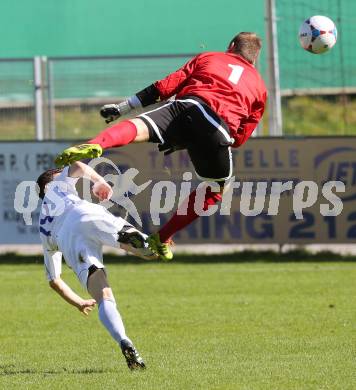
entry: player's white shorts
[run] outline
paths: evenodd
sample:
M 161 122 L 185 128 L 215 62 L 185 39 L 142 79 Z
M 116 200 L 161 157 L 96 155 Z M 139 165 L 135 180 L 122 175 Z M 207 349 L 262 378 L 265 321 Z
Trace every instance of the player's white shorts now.
M 83 287 L 87 288 L 88 270 L 93 264 L 98 268 L 104 268 L 102 248 L 104 244 L 115 248 L 120 248 L 120 243 L 118 242 L 119 234 L 123 229 L 136 229 L 122 218 L 114 216 L 101 206 L 92 204 L 90 208 L 90 213 L 85 209 L 77 207 L 70 212 L 61 227 L 56 238 L 58 248 L 62 253 L 67 264 L 75 272 Z M 147 249 L 142 249 L 142 256 L 152 253 Z M 142 236 L 147 237 L 144 233 L 139 232 Z M 140 255 L 140 253 L 135 254 Z

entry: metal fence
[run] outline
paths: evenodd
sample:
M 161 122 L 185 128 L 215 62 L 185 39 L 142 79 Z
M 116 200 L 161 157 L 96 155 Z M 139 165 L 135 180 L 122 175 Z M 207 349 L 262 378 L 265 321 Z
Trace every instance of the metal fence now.
M 179 55 L 88 57 L 36 57 L 32 59 L 0 59 L 0 140 L 67 139 L 86 139 L 98 133 L 105 125 L 98 113 L 100 106 L 106 103 L 119 101 L 125 97 L 129 96 L 178 68 L 195 54 Z M 346 95 L 347 91 L 340 89 L 345 93 L 324 107 L 319 105 L 312 109 L 318 100 L 313 97 L 328 93 L 327 84 L 320 84 L 320 88 L 309 90 L 315 95 L 305 103 L 285 97 L 282 102 L 284 111 L 283 130 L 287 135 L 310 134 L 324 135 L 329 134 L 353 134 L 356 130 L 356 122 L 354 118 L 353 100 Z M 306 107 L 310 110 L 310 117 L 315 118 L 313 128 L 310 121 L 304 125 L 304 132 L 300 130 Z M 304 91 L 302 82 L 299 89 L 281 89 L 282 95 L 300 95 Z M 273 125 L 258 128 L 257 134 L 273 134 Z M 269 109 L 264 121 L 271 117 L 272 110 Z M 269 89 L 270 95 L 269 104 L 273 103 L 270 85 Z M 332 118 L 330 118 L 330 105 L 332 105 Z M 267 67 L 261 62 L 262 71 Z M 325 112 L 329 117 L 327 123 Z
M 35 114 L 34 91 L 34 68 L 32 59 L 7 59 L 5 60 L 0 60 L 0 73 L 1 77 L 0 86 L 0 138 L 5 140 L 14 139 L 35 139 Z
M 9 139 L 16 140 L 33 139 L 80 138 L 87 137 L 98 132 L 103 125 L 98 113 L 99 106 L 108 102 L 116 102 L 140 90 L 178 68 L 195 54 L 180 55 L 132 56 L 98 57 L 64 57 L 58 58 L 36 57 L 32 59 L 15 60 L 11 59 L 0 59 L 0 72 L 1 76 L 0 103 L 1 116 L 0 125 L 0 139 Z

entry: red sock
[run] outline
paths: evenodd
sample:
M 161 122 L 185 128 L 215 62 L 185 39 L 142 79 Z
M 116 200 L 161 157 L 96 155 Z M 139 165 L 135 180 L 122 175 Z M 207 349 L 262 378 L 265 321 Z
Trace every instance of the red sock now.
M 195 189 L 189 196 L 188 200 L 184 201 L 184 203 L 189 202 L 188 205 L 186 215 L 178 215 L 176 211 L 169 221 L 159 230 L 159 234 L 161 242 L 167 242 L 178 231 L 182 229 L 191 223 L 200 216 L 195 212 L 194 207 L 196 193 Z M 209 208 L 208 207 L 215 204 L 222 199 L 222 195 L 220 193 L 212 192 L 210 187 L 207 187 L 205 198 L 202 209 L 205 211 Z
M 93 144 L 99 144 L 104 149 L 114 147 L 118 147 L 123 146 L 132 142 L 136 138 L 137 132 L 137 128 L 131 121 L 125 120 L 117 124 L 104 130 L 100 133 L 94 138 L 88 141 L 88 143 Z

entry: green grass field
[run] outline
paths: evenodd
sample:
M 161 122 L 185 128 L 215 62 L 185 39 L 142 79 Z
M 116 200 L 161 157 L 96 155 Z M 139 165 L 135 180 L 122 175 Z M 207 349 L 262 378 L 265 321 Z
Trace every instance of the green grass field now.
M 147 370 L 143 372 L 129 372 L 119 350 L 99 322 L 96 309 L 87 319 L 50 290 L 45 280 L 42 265 L 24 261 L 15 263 L 22 258 L 2 257 L 0 268 L 1 280 L 0 377 L 0 389 L 180 389 L 244 389 L 249 390 L 264 389 L 327 389 L 354 390 L 356 386 L 356 262 L 350 261 L 294 261 L 274 262 L 256 254 L 253 261 L 237 262 L 240 255 L 204 258 L 198 257 L 181 257 L 169 264 L 122 261 L 126 258 L 111 259 L 107 266 L 111 282 L 128 332 L 146 361 Z M 78 293 L 82 291 L 72 272 L 65 267 L 63 277 Z

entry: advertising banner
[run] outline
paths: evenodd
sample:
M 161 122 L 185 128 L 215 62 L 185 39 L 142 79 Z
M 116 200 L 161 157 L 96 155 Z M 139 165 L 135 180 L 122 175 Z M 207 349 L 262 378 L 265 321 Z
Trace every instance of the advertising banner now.
M 232 157 L 234 177 L 230 180 L 228 193 L 223 199 L 223 203 L 209 216 L 204 216 L 175 236 L 176 243 L 222 243 L 249 244 L 292 243 L 297 244 L 330 243 L 354 243 L 356 236 L 356 137 L 321 137 L 317 138 L 257 138 L 249 140 L 242 148 L 233 150 Z M 168 220 L 171 214 L 191 190 L 195 189 L 200 184 L 186 151 L 181 151 L 165 156 L 152 144 L 138 144 L 105 151 L 103 158 L 91 162 L 97 171 L 106 177 L 114 186 L 114 204 L 108 209 L 115 214 L 124 217 L 147 232 L 155 231 Z M 31 213 L 33 224 L 27 226 L 21 213 L 14 211 L 15 190 L 20 182 L 35 180 L 41 172 L 53 166 L 53 159 L 58 152 L 67 147 L 69 143 L 37 142 L 21 143 L 0 143 L 0 190 L 2 195 L 1 208 L 0 243 L 38 243 L 38 208 Z M 214 165 L 214 155 L 210 162 Z
M 39 207 L 31 214 L 33 222 L 31 225 L 26 225 L 22 214 L 17 212 L 14 208 L 14 204 L 16 189 L 19 184 L 24 181 L 36 181 L 37 177 L 44 171 L 54 167 L 53 161 L 56 155 L 62 150 L 70 145 L 69 143 L 51 142 L 0 142 L 0 194 L 1 198 L 0 203 L 0 244 L 28 244 L 39 243 L 38 223 Z

